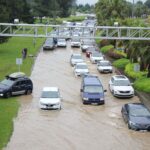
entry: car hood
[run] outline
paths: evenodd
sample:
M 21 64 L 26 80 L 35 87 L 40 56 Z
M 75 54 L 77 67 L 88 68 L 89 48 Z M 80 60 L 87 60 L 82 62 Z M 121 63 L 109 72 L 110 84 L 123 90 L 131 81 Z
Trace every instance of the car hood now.
M 146 117 L 140 117 L 130 116 L 130 120 L 135 123 L 143 125 L 145 124 L 149 124 L 150 126 L 150 116 Z
M 83 59 L 72 59 L 72 62 L 83 62 Z
M 91 98 L 95 99 L 102 98 L 104 97 L 104 93 L 90 93 L 84 92 L 83 95 L 83 97 L 87 98 Z
M 92 55 L 92 59 L 95 60 L 103 60 L 103 57 L 93 57 Z
M 3 91 L 9 88 L 9 87 L 10 86 L 6 85 L 0 83 L 0 91 Z
M 60 98 L 40 98 L 40 102 L 44 104 L 53 104 L 60 103 Z
M 89 72 L 88 69 L 75 69 L 75 72 Z
M 133 87 L 131 86 L 114 86 L 114 90 L 121 91 L 134 91 Z
M 99 69 L 112 69 L 112 66 L 98 66 Z

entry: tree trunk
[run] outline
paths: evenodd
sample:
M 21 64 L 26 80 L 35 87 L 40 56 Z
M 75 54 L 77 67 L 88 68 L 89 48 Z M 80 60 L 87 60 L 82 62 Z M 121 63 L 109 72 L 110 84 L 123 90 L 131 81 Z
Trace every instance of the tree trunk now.
M 144 71 L 145 69 L 145 65 L 143 59 L 141 57 L 140 66 L 140 71 Z
M 148 71 L 147 78 L 150 78 L 150 63 L 148 66 Z

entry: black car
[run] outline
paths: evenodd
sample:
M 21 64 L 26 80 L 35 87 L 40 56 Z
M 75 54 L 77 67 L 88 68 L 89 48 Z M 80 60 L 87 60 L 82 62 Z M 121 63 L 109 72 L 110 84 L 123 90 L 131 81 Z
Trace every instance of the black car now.
M 3 81 L 0 82 L 0 97 L 4 97 L 7 98 L 13 95 L 27 94 L 31 94 L 33 89 L 33 84 L 31 80 L 26 76 L 25 75 L 25 74 L 21 72 L 17 72 L 12 74 L 11 74 L 7 76 L 6 77 Z
M 129 104 L 125 104 L 122 108 L 121 112 L 125 122 L 128 124 L 128 128 L 130 129 L 137 130 L 145 130 L 150 131 L 150 112 L 143 104 L 139 103 L 133 103 Z
M 43 50 L 53 50 L 54 49 L 57 42 L 55 42 L 55 38 L 47 38 L 43 46 Z

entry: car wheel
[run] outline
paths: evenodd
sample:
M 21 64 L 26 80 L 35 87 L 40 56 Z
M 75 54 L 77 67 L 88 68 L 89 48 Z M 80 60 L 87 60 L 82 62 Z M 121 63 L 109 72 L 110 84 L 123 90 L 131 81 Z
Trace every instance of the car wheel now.
M 7 92 L 5 95 L 5 98 L 7 98 L 11 97 L 11 92 Z
M 131 127 L 129 123 L 128 124 L 128 128 L 131 129 Z
M 27 92 L 24 94 L 29 95 L 33 92 L 31 91 L 33 90 L 29 89 L 25 91 Z

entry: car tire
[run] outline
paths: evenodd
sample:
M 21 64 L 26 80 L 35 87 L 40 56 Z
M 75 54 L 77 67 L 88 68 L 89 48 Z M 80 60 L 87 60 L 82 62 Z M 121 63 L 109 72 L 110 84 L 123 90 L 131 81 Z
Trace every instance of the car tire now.
M 7 98 L 11 97 L 12 93 L 11 95 L 11 92 L 7 92 L 6 94 L 5 92 L 5 98 Z
M 27 92 L 24 94 L 29 95 L 33 92 L 31 91 L 33 90 L 29 89 L 25 91 Z
M 129 123 L 128 124 L 128 129 L 131 129 L 131 127 Z

